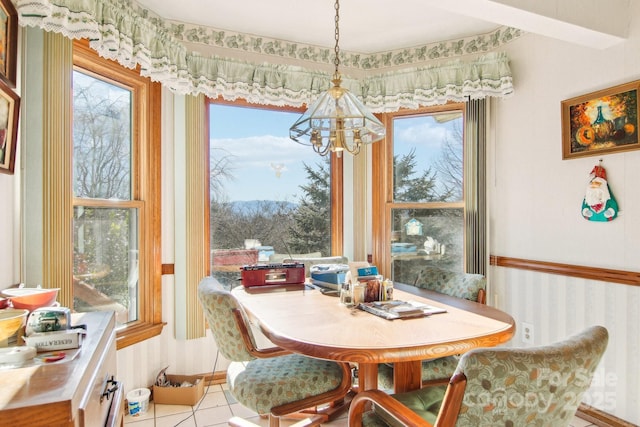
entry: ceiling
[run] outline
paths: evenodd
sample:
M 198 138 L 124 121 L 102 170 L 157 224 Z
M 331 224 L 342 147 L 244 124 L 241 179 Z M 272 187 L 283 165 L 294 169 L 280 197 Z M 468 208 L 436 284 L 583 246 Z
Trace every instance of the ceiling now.
M 564 0 L 540 0 L 536 2 L 518 0 L 342 0 L 340 4 L 340 48 L 347 51 L 370 54 L 488 33 L 502 26 L 510 26 L 523 30 L 593 47 L 606 47 L 624 40 L 624 26 L 619 23 L 629 19 L 625 14 L 628 7 L 626 0 L 580 0 L 579 8 L 566 10 L 572 2 Z M 217 29 L 324 47 L 334 47 L 334 0 L 136 0 L 139 4 L 168 20 L 205 26 Z M 614 27 L 606 27 L 607 17 L 618 24 Z
M 138 2 L 166 19 L 207 26 L 218 29 L 325 47 L 334 46 L 334 24 L 335 12 L 333 0 L 180 0 L 142 0 Z M 399 0 L 403 7 L 397 7 L 398 2 L 386 0 L 341 0 L 339 12 L 340 48 L 351 52 L 370 53 L 420 45 L 433 41 L 442 41 L 486 33 L 498 28 L 500 24 L 458 14 L 428 6 L 421 0 Z M 408 14 L 406 10 L 420 11 Z

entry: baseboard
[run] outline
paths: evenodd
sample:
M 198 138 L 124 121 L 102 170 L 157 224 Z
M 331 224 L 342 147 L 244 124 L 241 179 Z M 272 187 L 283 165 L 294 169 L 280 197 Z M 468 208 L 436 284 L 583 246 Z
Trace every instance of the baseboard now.
M 585 404 L 581 404 L 578 409 L 576 416 L 600 427 L 638 427 L 637 425 L 626 421 L 607 413 Z
M 226 381 L 226 372 L 224 371 L 217 371 L 212 374 L 213 373 L 208 373 L 202 374 L 200 375 L 204 377 L 205 385 L 224 384 Z

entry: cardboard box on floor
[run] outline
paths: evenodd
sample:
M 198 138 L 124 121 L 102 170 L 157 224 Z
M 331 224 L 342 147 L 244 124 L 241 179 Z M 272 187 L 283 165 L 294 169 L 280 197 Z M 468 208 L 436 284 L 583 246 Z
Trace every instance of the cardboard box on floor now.
M 196 385 L 188 387 L 160 387 L 156 385 L 153 386 L 153 401 L 158 404 L 188 405 L 193 406 L 201 399 L 204 393 L 204 377 L 197 376 L 171 375 L 167 374 L 166 377 L 172 384 L 177 383 L 181 383 L 185 381 Z M 195 384 L 197 380 L 201 380 L 196 384 Z

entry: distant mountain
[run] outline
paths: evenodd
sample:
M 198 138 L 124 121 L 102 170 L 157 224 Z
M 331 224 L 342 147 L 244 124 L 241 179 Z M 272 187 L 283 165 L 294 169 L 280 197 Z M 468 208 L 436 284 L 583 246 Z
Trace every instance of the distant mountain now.
M 250 201 L 233 201 L 228 203 L 234 211 L 241 213 L 249 213 L 259 211 L 269 211 L 274 212 L 280 209 L 284 209 L 288 211 L 292 211 L 299 207 L 297 203 L 283 201 L 263 200 L 252 200 Z

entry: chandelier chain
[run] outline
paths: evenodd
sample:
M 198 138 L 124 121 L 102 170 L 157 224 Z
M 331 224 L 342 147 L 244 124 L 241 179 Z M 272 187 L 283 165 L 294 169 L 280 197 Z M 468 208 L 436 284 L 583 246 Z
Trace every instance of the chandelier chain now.
M 338 68 L 340 63 L 339 56 L 339 0 L 336 0 L 335 5 L 335 12 L 336 10 L 335 19 L 335 46 L 334 50 L 335 54 L 334 60 L 335 70 L 336 77 L 338 74 Z
M 312 146 L 314 151 L 322 156 L 328 155 L 332 153 L 339 157 L 345 152 L 355 155 L 359 153 L 362 146 L 381 140 L 385 135 L 385 127 L 376 117 L 371 114 L 360 100 L 346 89 L 341 87 L 341 78 L 339 72 L 340 59 L 339 36 L 339 0 L 335 0 L 335 29 L 334 33 L 335 39 L 334 57 L 335 73 L 332 80 L 333 85 L 326 92 L 322 93 L 300 118 L 290 127 L 290 138 L 300 144 Z

